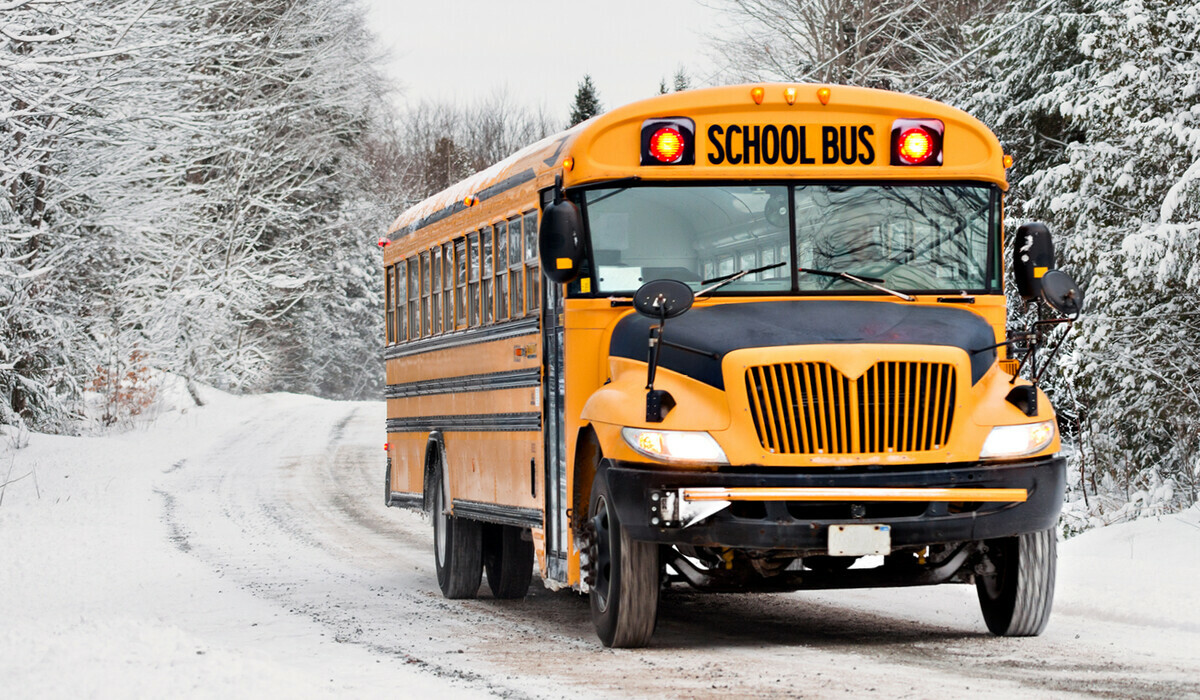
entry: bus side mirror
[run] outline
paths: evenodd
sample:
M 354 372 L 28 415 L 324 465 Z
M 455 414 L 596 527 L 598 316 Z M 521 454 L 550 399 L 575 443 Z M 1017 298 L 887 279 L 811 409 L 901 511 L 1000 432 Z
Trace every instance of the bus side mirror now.
M 542 272 L 552 282 L 559 284 L 569 283 L 577 278 L 583 261 L 582 217 L 577 206 L 569 200 L 556 197 L 554 201 L 543 208 L 539 232 L 538 244 Z
M 1019 294 L 1024 300 L 1029 301 L 1042 295 L 1042 278 L 1046 272 L 1055 269 L 1055 254 L 1052 239 L 1048 228 L 1042 223 L 1032 222 L 1020 226 L 1017 231 L 1013 251 L 1013 271 Z

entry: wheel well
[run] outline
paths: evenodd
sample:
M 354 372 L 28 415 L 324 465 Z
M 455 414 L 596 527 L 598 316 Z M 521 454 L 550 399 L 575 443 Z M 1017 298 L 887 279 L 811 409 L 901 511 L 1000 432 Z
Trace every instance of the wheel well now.
M 589 505 L 592 485 L 599 463 L 603 456 L 599 441 L 591 425 L 581 428 L 576 442 L 575 457 L 572 474 L 573 480 L 573 498 L 571 504 L 571 528 L 578 532 L 586 517 Z
M 433 480 L 438 478 L 438 471 L 444 450 L 444 443 L 441 434 L 437 432 L 432 432 L 429 437 L 425 452 L 423 486 L 423 507 L 426 512 L 432 512 L 434 505 L 431 501 L 433 490 Z

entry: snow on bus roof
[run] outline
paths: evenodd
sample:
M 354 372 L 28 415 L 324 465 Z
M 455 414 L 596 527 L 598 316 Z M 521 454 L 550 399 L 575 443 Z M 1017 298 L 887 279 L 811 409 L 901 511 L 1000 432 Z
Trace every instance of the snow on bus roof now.
M 517 151 L 507 157 L 463 180 L 454 184 L 416 204 L 405 211 L 396 219 L 388 230 L 389 235 L 395 234 L 402 229 L 445 209 L 463 201 L 467 196 L 478 193 L 487 187 L 501 180 L 501 176 L 514 165 L 534 154 L 547 149 L 554 143 L 575 133 L 589 122 L 584 122 L 565 131 L 552 134 Z

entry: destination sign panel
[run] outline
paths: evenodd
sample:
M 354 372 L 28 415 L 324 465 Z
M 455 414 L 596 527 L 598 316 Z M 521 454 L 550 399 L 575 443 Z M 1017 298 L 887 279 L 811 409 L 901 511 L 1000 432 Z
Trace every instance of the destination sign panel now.
M 706 129 L 706 162 L 715 165 L 873 165 L 876 159 L 875 130 L 871 125 L 713 124 Z

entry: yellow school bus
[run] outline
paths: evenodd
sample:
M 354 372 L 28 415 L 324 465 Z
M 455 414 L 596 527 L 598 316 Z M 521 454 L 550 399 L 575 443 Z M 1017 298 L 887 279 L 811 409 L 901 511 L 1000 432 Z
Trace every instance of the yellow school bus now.
M 662 587 L 741 591 L 975 583 L 987 627 L 998 635 L 1039 635 L 1049 616 L 1054 591 L 1055 531 L 1066 478 L 1053 408 L 1038 386 L 1038 340 L 1077 315 L 1083 298 L 1068 276 L 1056 270 L 1048 231 L 1038 223 L 1020 227 L 1006 266 L 1002 224 L 1006 157 L 991 131 L 962 111 L 918 97 L 848 86 L 760 84 L 677 92 L 622 107 L 539 142 L 404 212 L 383 238 L 386 291 L 387 505 L 425 510 L 432 517 L 438 585 L 448 598 L 475 597 L 485 574 L 493 597 L 525 596 L 535 567 L 546 585 L 588 593 L 597 634 L 607 646 L 640 646 L 651 641 Z M 1006 328 L 1006 267 L 1039 320 L 1030 332 L 1013 334 Z

